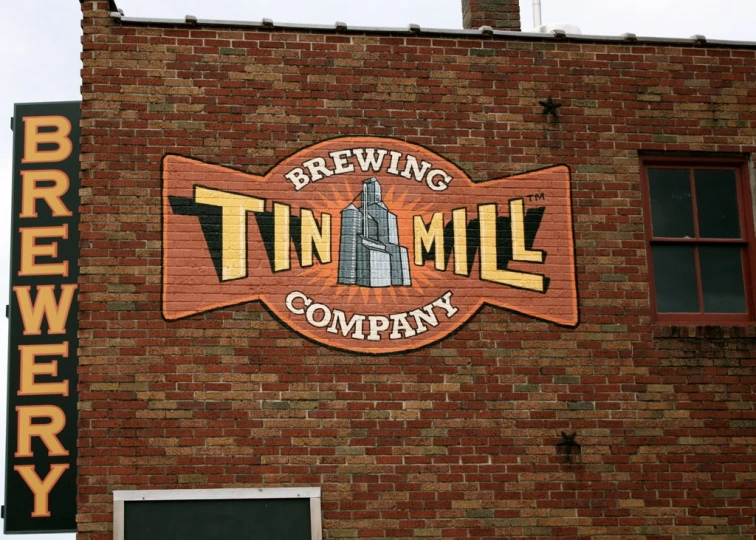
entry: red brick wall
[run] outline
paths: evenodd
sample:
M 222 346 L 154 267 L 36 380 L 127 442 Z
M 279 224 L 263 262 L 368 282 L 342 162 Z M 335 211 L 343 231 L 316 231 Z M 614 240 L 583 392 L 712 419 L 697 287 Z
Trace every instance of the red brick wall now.
M 397 34 L 370 34 L 247 28 L 130 25 L 110 21 L 103 2 L 85 1 L 84 14 L 81 247 L 79 540 L 110 539 L 112 489 L 319 486 L 323 489 L 324 538 L 448 537 L 490 540 L 503 538 L 746 539 L 756 535 L 756 327 L 677 327 L 652 324 L 641 204 L 639 151 L 712 152 L 752 155 L 756 152 L 756 49 Z M 487 306 L 455 335 L 421 351 L 389 356 L 361 356 L 333 351 L 302 339 L 275 320 L 259 303 L 249 303 L 168 323 L 161 315 L 161 158 L 169 151 L 259 175 L 303 146 L 338 135 L 388 136 L 424 145 L 454 161 L 477 181 L 562 163 L 571 166 L 580 316 L 580 325 L 573 330 Z M 563 432 L 575 433 L 583 452 L 569 462 L 555 450 Z M 558 122 L 542 114 L 539 102 L 549 97 L 562 104 Z
M 477 29 L 483 26 L 489 26 L 495 29 L 502 30 L 521 31 L 519 0 L 462 0 L 463 27 L 469 29 Z

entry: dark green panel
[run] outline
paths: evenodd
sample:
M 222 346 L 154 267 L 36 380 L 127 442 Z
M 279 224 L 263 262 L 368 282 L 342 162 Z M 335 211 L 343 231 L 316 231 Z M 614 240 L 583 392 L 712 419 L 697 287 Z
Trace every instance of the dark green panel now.
M 310 500 L 306 498 L 291 499 L 242 499 L 224 500 L 126 501 L 124 507 L 125 540 L 311 540 L 310 511 Z
M 40 335 L 25 335 L 15 287 L 28 287 L 32 303 L 36 299 L 39 286 L 52 286 L 56 300 L 60 301 L 62 285 L 75 286 L 78 280 L 79 164 L 80 102 L 16 104 L 14 119 L 13 191 L 12 198 L 9 315 L 8 388 L 7 439 L 5 480 L 5 509 L 4 530 L 6 534 L 76 532 L 77 420 L 77 365 L 78 291 L 74 294 L 63 334 L 50 334 L 46 318 L 42 322 Z M 63 116 L 70 124 L 69 138 L 72 148 L 69 156 L 61 161 L 24 162 L 25 126 L 31 117 Z M 47 447 L 39 437 L 31 437 L 31 457 L 15 456 L 19 439 L 19 424 L 17 407 L 50 406 L 58 407 L 65 415 L 65 428 L 56 436 L 68 455 L 50 456 Z M 57 363 L 57 376 L 36 375 L 33 382 L 42 384 L 68 381 L 68 395 L 20 395 L 20 346 L 58 345 L 68 342 L 68 356 L 36 356 L 35 364 Z M 37 198 L 33 206 L 36 216 L 21 217 L 23 173 L 37 170 L 62 171 L 68 177 L 69 187 L 60 198 L 71 216 L 55 215 L 44 198 Z M 42 227 L 58 227 L 67 226 L 67 237 L 40 237 L 35 243 L 39 245 L 57 244 L 57 256 L 37 256 L 34 264 L 55 264 L 68 260 L 68 275 L 20 275 L 21 230 Z M 48 495 L 48 515 L 34 515 L 34 495 L 16 468 L 32 468 L 40 480 L 44 480 L 53 466 L 67 467 Z M 59 145 L 47 142 L 34 147 L 41 151 L 55 151 Z M 49 416 L 34 419 L 33 424 L 49 422 Z M 49 181 L 40 179 L 38 188 L 54 184 Z M 40 128 L 39 133 L 54 131 L 49 128 Z

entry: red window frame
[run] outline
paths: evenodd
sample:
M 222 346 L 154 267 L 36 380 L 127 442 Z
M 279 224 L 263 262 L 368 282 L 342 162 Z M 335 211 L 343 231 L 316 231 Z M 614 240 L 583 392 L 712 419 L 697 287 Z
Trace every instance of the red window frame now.
M 642 193 L 645 236 L 652 315 L 652 321 L 661 323 L 721 325 L 725 324 L 742 324 L 754 321 L 756 300 L 753 295 L 756 288 L 756 239 L 754 235 L 753 206 L 748 165 L 745 159 L 735 157 L 641 156 L 641 189 Z M 667 238 L 654 236 L 652 225 L 650 188 L 648 170 L 660 168 L 673 169 L 689 169 L 691 180 L 695 170 L 734 170 L 736 177 L 737 201 L 740 223 L 741 239 L 702 239 L 699 235 L 698 211 L 695 190 L 692 189 L 692 208 L 696 238 Z M 675 245 L 687 244 L 696 246 L 695 261 L 699 309 L 699 313 L 660 313 L 657 309 L 652 250 L 652 245 Z M 703 291 L 698 247 L 702 245 L 728 245 L 742 245 L 741 254 L 742 258 L 744 290 L 746 307 L 746 313 L 704 313 Z

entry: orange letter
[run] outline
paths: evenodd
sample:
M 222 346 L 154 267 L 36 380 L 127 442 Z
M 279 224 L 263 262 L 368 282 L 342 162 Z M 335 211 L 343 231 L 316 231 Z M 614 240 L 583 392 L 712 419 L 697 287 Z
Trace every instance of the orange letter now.
M 66 423 L 66 418 L 64 413 L 59 407 L 51 405 L 39 405 L 35 406 L 17 406 L 18 420 L 18 443 L 17 450 L 14 455 L 21 458 L 34 456 L 31 447 L 31 437 L 40 437 L 47 447 L 49 456 L 66 456 L 70 454 L 62 445 L 57 436 L 64 428 Z M 36 424 L 32 421 L 38 418 L 49 418 L 50 422 L 46 424 Z
M 20 172 L 23 178 L 22 187 L 22 200 L 20 218 L 32 218 L 37 217 L 36 206 L 36 200 L 44 200 L 51 209 L 53 217 L 63 217 L 72 216 L 72 212 L 67 208 L 62 200 L 62 196 L 70 189 L 70 182 L 68 177 L 64 172 L 57 170 L 29 170 Z M 39 182 L 52 182 L 54 185 L 40 186 Z
M 69 136 L 72 127 L 70 121 L 62 116 L 40 116 L 38 117 L 27 117 L 23 119 L 25 127 L 24 156 L 21 163 L 60 162 L 69 157 L 74 149 Z M 54 144 L 58 148 L 51 150 L 39 150 L 41 144 Z M 41 128 L 54 128 L 52 130 L 40 131 Z
M 43 482 L 39 477 L 33 465 L 21 465 L 13 467 L 21 476 L 34 495 L 34 510 L 31 514 L 32 517 L 48 517 L 51 515 L 49 511 L 49 494 L 65 471 L 71 467 L 67 464 L 53 464 Z
M 42 383 L 34 381 L 37 375 L 48 375 L 52 377 L 57 377 L 58 367 L 57 359 L 46 363 L 36 363 L 36 356 L 58 356 L 68 358 L 68 342 L 66 341 L 60 344 L 22 345 L 18 347 L 20 352 L 20 385 L 17 395 L 69 395 L 69 381 Z
M 34 302 L 31 301 L 30 286 L 13 286 L 24 325 L 23 335 L 42 335 L 41 327 L 43 315 L 47 320 L 49 334 L 64 334 L 72 301 L 78 285 L 70 284 L 61 285 L 62 292 L 59 304 L 57 301 L 54 292 L 55 285 L 37 285 L 37 292 Z
M 68 261 L 47 264 L 37 263 L 36 258 L 42 256 L 57 258 L 57 242 L 52 242 L 48 244 L 37 244 L 36 239 L 41 238 L 68 238 L 68 224 L 54 227 L 40 227 L 20 228 L 21 238 L 20 253 L 21 251 L 19 276 L 68 275 Z

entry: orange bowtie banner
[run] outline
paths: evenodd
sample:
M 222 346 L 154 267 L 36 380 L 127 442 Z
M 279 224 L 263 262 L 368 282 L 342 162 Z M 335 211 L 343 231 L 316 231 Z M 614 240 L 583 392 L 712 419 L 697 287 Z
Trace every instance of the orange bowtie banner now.
M 361 353 L 392 353 L 411 350 L 437 342 L 462 325 L 486 304 L 566 326 L 578 325 L 578 313 L 569 168 L 558 166 L 507 178 L 475 183 L 456 165 L 424 147 L 394 139 L 370 137 L 344 137 L 325 141 L 301 150 L 281 162 L 262 177 L 180 156 L 166 155 L 163 161 L 163 316 L 171 321 L 208 311 L 259 300 L 284 323 L 303 336 L 326 346 Z

